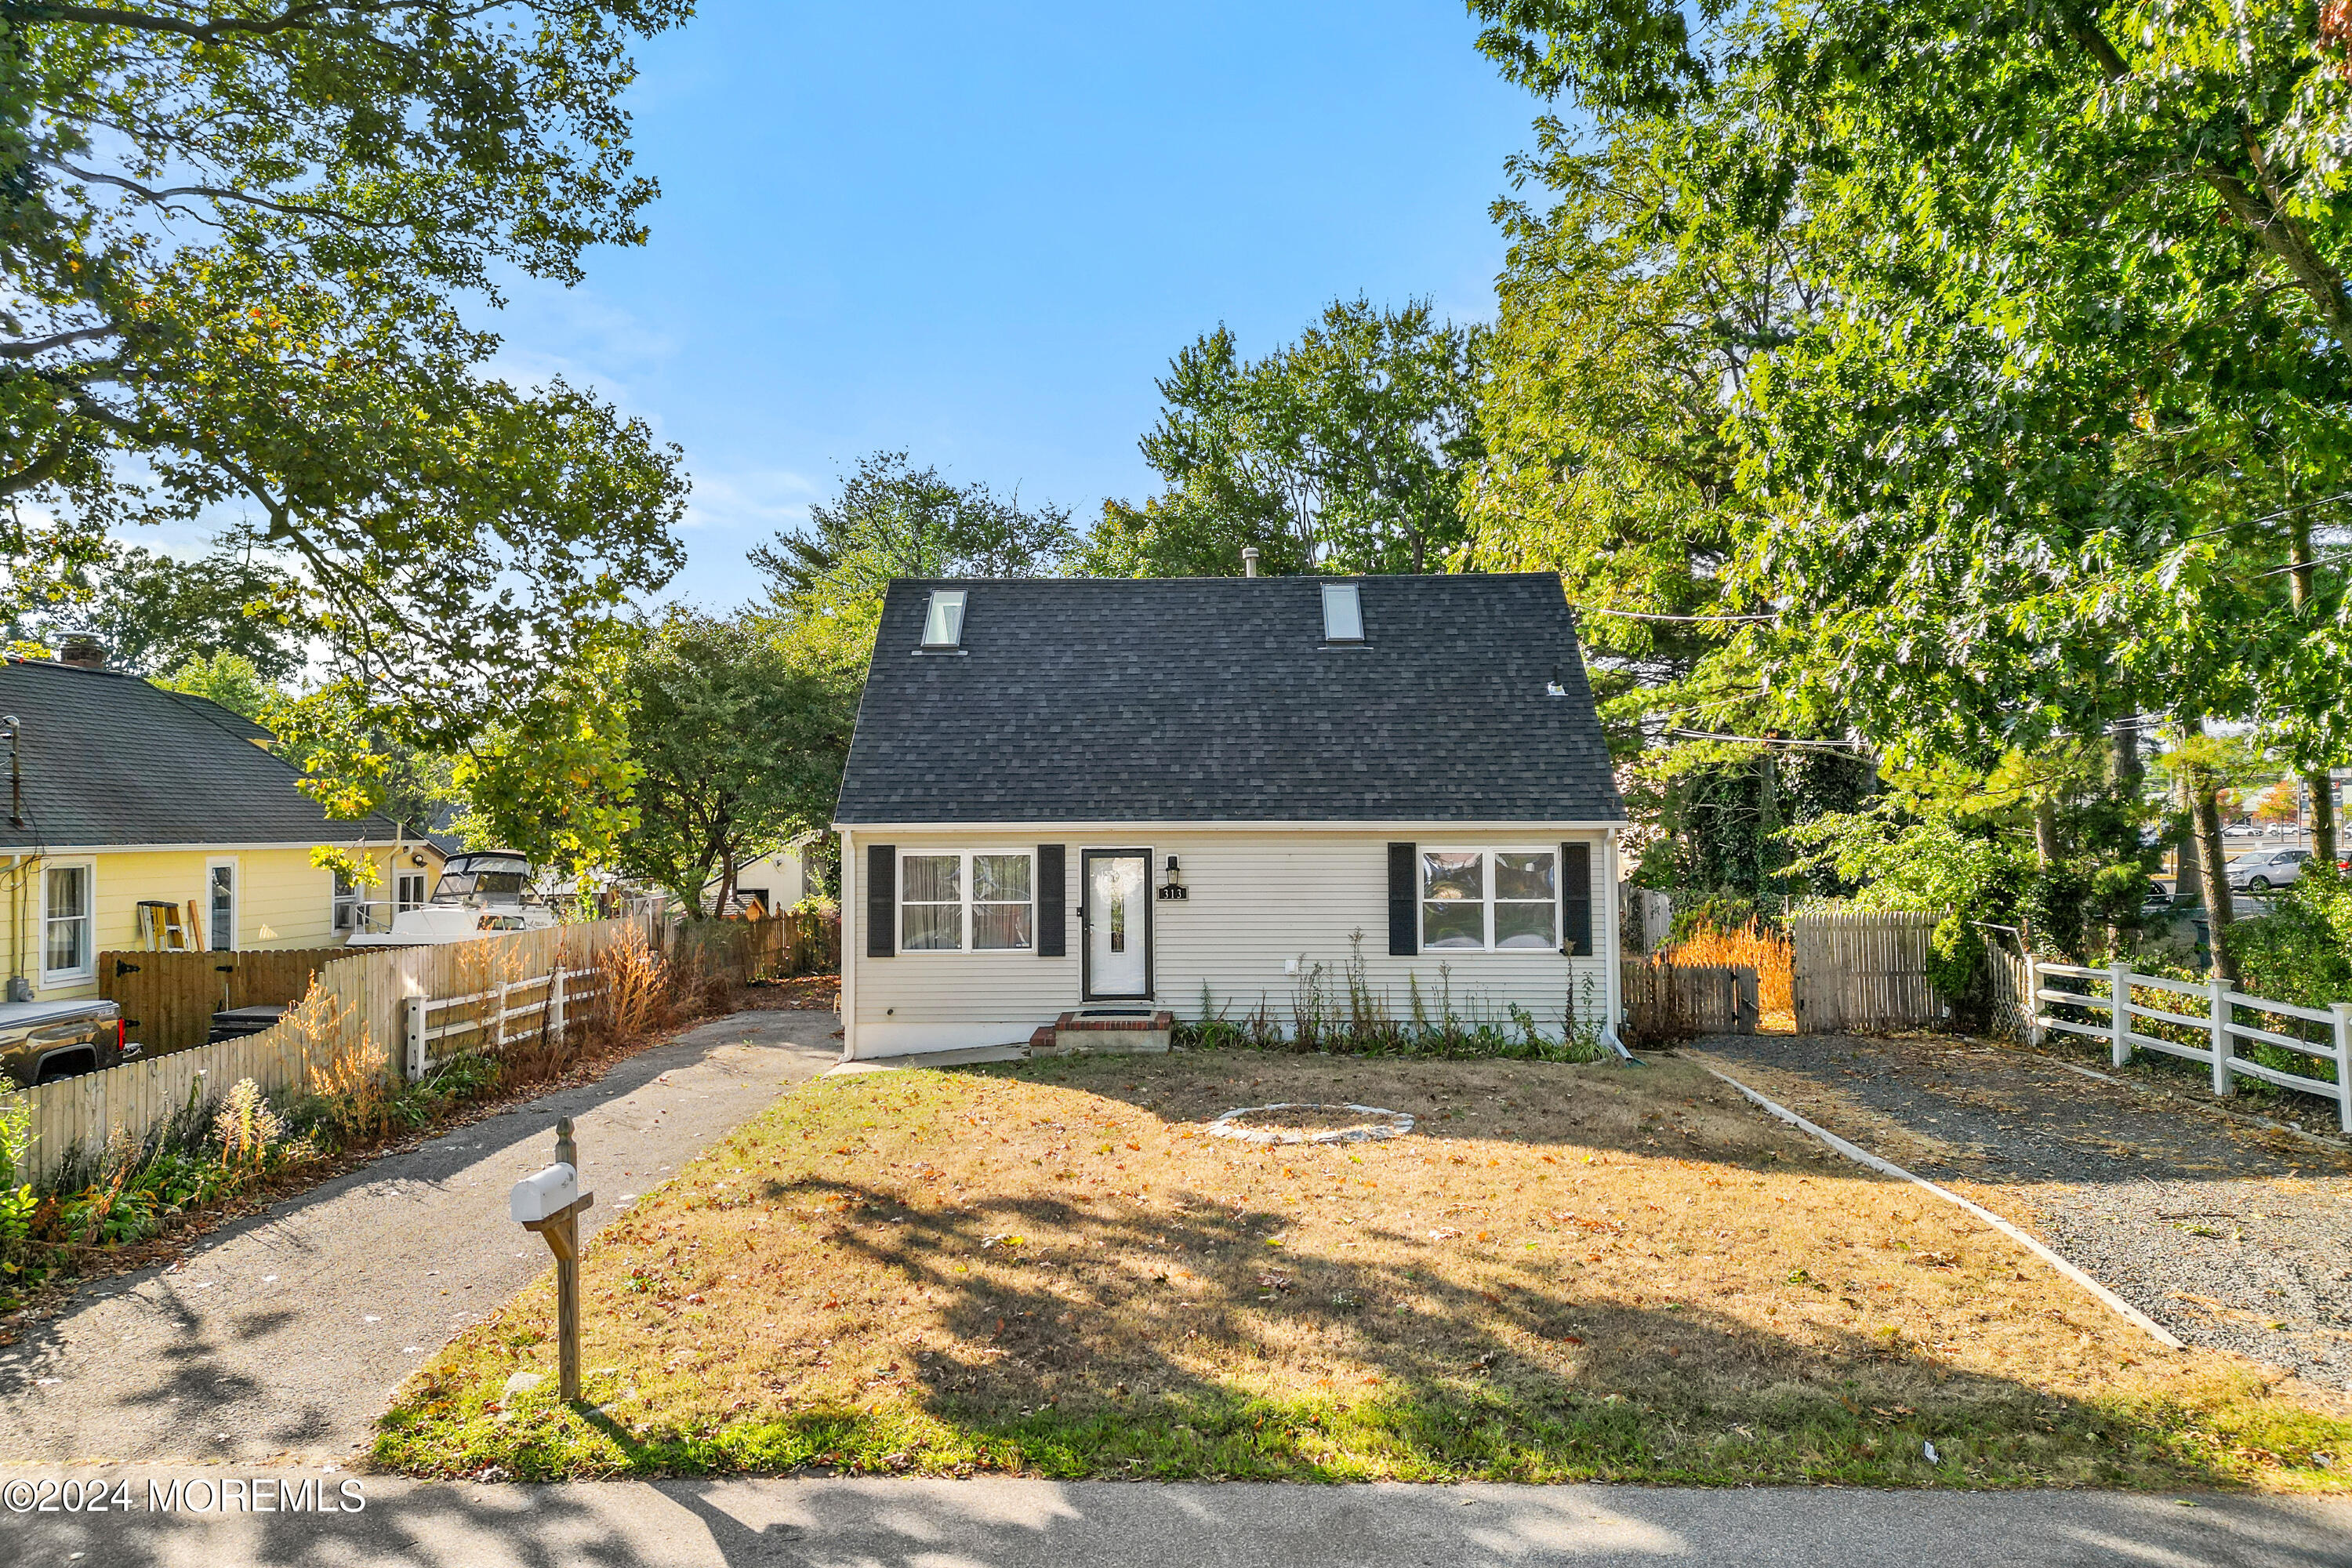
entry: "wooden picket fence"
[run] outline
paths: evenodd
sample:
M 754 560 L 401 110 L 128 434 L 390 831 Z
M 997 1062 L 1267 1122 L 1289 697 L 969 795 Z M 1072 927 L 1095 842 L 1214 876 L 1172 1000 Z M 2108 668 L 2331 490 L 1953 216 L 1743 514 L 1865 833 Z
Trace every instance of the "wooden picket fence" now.
M 1793 1003 L 1797 1030 L 1801 1035 L 1919 1026 L 1941 1021 L 1949 1012 L 1926 978 L 1930 937 L 1939 917 L 1927 912 L 1838 910 L 1801 913 L 1790 918 Z
M 744 981 L 838 973 L 840 957 L 840 922 L 838 917 L 797 911 L 759 921 L 730 920 L 679 923 L 672 928 L 668 952 L 673 961 L 739 976 Z
M 188 1108 L 249 1079 L 268 1094 L 307 1088 L 312 1068 L 356 1048 L 383 1051 L 388 1074 L 426 1071 L 446 1053 L 430 1048 L 447 1037 L 468 1037 L 467 1049 L 503 1049 L 525 1035 L 541 1039 L 602 1001 L 595 961 L 616 942 L 650 940 L 721 984 L 838 969 L 839 921 L 804 913 L 759 921 L 728 921 L 666 931 L 649 910 L 623 919 L 507 933 L 445 945 L 218 953 L 116 952 L 127 972 L 102 968 L 128 1017 L 136 1005 L 153 1012 L 159 1038 L 178 1039 L 222 1005 L 302 1005 L 299 1013 L 256 1035 L 219 1043 L 150 1048 L 139 1061 L 0 1096 L 0 1114 L 26 1113 L 31 1140 L 12 1180 L 42 1182 L 66 1165 L 76 1149 L 95 1150 L 119 1127 L 144 1139 Z M 430 1040 L 412 1057 L 419 1002 L 433 1011 Z
M 590 965 L 614 943 L 647 940 L 648 920 L 633 918 L 491 936 L 457 944 L 345 952 L 320 966 L 299 1015 L 244 1038 L 194 1047 L 0 1096 L 0 1115 L 22 1110 L 29 1116 L 29 1142 L 13 1180 L 41 1182 L 58 1172 L 78 1149 L 96 1149 L 118 1128 L 146 1138 L 191 1104 L 215 1098 L 247 1078 L 269 1094 L 306 1088 L 313 1064 L 321 1066 L 348 1051 L 371 1048 L 383 1052 L 387 1074 L 400 1073 L 410 999 L 449 998 Z
M 1754 968 L 1674 963 L 1656 957 L 1645 960 L 1626 959 L 1621 970 L 1626 1035 L 1633 1043 L 1654 1044 L 1706 1034 L 1754 1034 L 1759 1017 L 1759 975 Z
M 98 954 L 98 979 L 100 996 L 116 1002 L 122 1014 L 127 1039 L 140 1044 L 150 1058 L 203 1046 L 208 1039 L 214 1013 L 221 1010 L 262 1005 L 292 1005 L 307 994 L 319 971 L 328 963 L 352 956 L 352 949 L 329 948 L 207 952 L 110 951 Z

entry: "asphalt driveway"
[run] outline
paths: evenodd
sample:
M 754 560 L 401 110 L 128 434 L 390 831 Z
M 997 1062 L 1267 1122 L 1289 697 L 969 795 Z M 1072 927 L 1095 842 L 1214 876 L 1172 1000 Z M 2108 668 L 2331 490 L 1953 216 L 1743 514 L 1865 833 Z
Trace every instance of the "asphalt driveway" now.
M 510 1184 L 551 1160 L 555 1118 L 575 1118 L 584 1184 L 597 1198 L 584 1223 L 592 1232 L 712 1141 L 835 1061 L 837 1018 L 828 1011 L 732 1014 L 618 1063 L 598 1082 L 567 1089 L 357 1170 L 215 1233 L 178 1265 L 108 1280 L 80 1293 L 0 1351 L 0 1460 L 345 1459 L 366 1443 L 391 1389 L 476 1316 L 497 1308 L 549 1265 L 544 1245 L 506 1217 Z

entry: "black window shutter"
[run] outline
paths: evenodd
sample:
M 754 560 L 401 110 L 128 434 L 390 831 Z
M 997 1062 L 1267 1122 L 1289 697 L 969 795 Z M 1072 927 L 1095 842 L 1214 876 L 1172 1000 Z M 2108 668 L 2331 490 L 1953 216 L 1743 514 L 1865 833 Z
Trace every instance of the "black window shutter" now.
M 1418 951 L 1418 870 L 1416 844 L 1410 842 L 1391 842 L 1388 847 L 1389 865 L 1389 951 L 1391 955 L 1415 955 Z
M 887 957 L 895 953 L 896 897 L 896 847 L 875 843 L 868 846 L 866 877 L 866 956 Z
M 1037 918 L 1036 950 L 1040 957 L 1061 957 L 1066 955 L 1066 846 L 1059 844 L 1039 845 L 1036 868 Z
M 1593 952 L 1591 868 L 1591 845 L 1588 842 L 1563 842 L 1561 846 L 1561 882 L 1563 897 L 1562 952 L 1575 956 L 1590 956 Z

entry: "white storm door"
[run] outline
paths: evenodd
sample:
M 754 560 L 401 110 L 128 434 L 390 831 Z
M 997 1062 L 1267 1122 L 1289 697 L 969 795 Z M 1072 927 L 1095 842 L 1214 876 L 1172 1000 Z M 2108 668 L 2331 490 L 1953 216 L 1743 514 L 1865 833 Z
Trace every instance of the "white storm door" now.
M 1085 989 L 1087 1000 L 1148 997 L 1150 994 L 1150 862 L 1149 851 L 1085 851 Z

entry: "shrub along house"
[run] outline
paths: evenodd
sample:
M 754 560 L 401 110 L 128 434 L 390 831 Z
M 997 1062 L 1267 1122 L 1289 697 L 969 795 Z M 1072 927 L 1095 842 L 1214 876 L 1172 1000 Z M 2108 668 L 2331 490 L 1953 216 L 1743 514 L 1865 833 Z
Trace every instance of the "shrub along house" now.
M 1619 798 L 1559 579 L 1550 574 L 1321 578 L 897 581 L 889 589 L 835 815 L 843 843 L 843 1008 L 848 1058 L 1021 1043 L 1055 1021 L 1142 1027 L 1208 1010 L 1240 1021 L 1264 1007 L 1287 1022 L 1310 984 L 1343 1000 L 1349 960 L 1392 1016 L 1408 1020 L 1416 992 L 1424 1010 L 1499 1021 L 1519 1007 L 1551 1038 L 1569 1022 L 1612 1035 L 1619 1010 L 1614 921 Z

